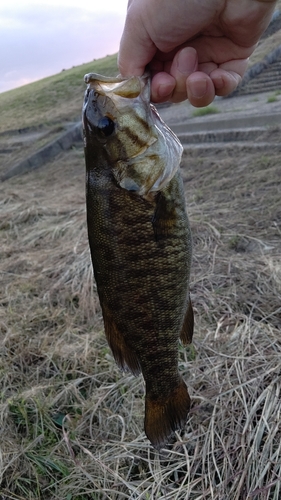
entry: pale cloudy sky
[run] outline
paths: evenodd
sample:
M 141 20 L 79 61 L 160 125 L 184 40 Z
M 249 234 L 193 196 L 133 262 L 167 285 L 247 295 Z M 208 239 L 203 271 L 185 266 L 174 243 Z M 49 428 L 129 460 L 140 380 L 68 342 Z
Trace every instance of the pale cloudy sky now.
M 67 69 L 113 53 L 117 52 L 126 14 L 127 0 L 0 0 L 0 92 L 2 92 L 57 73 L 63 69 Z

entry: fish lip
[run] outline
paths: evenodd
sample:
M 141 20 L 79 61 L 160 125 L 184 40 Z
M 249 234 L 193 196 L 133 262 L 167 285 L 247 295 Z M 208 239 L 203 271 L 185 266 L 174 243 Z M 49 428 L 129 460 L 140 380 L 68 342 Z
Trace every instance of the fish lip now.
M 104 76 L 97 73 L 89 73 L 84 75 L 84 82 L 88 84 L 96 81 L 100 82 L 109 83 L 118 83 L 126 80 L 125 78 L 121 77 L 121 75 L 116 76 L 118 77 L 114 77 Z
M 85 74 L 84 79 L 85 83 L 89 84 L 95 81 L 98 81 L 104 83 L 119 83 L 127 81 L 130 79 L 138 78 L 139 79 L 146 79 L 146 78 L 150 79 L 150 73 L 146 71 L 141 77 L 131 76 L 128 80 L 128 77 L 124 77 L 120 74 L 115 77 L 113 77 L 101 75 L 97 73 L 89 73 Z
M 89 73 L 84 76 L 84 80 L 90 88 L 95 88 L 96 92 L 97 92 L 101 95 L 111 94 L 129 99 L 136 98 L 144 94 L 148 100 L 150 97 L 150 75 L 147 71 L 143 76 L 132 76 L 128 78 L 124 77 L 120 75 L 113 77 L 104 76 L 97 73 Z

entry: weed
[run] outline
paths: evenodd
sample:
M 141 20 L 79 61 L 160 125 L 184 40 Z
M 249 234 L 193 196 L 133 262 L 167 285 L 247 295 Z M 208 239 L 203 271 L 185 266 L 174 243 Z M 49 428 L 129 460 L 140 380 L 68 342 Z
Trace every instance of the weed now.
M 214 105 L 209 105 L 209 106 L 201 108 L 196 109 L 192 114 L 193 117 L 198 117 L 207 115 L 211 114 L 215 114 L 220 113 L 220 110 Z
M 271 95 L 273 96 L 269 96 L 267 100 L 267 103 L 272 103 L 278 101 L 278 100 L 276 96 L 277 95 Z
M 230 249 L 237 250 L 238 246 L 239 246 L 240 240 L 241 239 L 240 235 L 234 235 L 230 238 L 229 243 L 229 247 Z

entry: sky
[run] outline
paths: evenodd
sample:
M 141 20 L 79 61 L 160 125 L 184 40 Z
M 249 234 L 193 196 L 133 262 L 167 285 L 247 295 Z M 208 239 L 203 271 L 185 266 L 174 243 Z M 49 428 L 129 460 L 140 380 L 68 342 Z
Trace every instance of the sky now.
M 67 69 L 117 52 L 124 24 L 127 5 L 127 0 L 8 0 L 0 2 L 0 93 L 60 72 L 63 69 Z

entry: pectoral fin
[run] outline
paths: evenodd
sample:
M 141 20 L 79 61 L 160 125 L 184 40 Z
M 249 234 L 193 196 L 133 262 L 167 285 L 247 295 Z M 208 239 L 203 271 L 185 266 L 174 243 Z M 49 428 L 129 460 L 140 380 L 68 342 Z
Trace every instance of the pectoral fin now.
M 161 175 L 162 169 L 162 164 L 155 155 L 146 155 L 147 147 L 145 147 L 141 150 L 140 154 L 127 160 L 119 160 L 112 169 L 112 172 L 117 183 L 121 188 L 136 192 L 141 196 L 145 196 L 152 191 L 156 191 L 152 188 Z
M 156 195 L 156 206 L 152 221 L 153 228 L 156 242 L 162 241 L 160 239 L 166 238 L 169 233 L 173 230 L 176 216 L 175 211 L 174 204 L 161 192 Z

